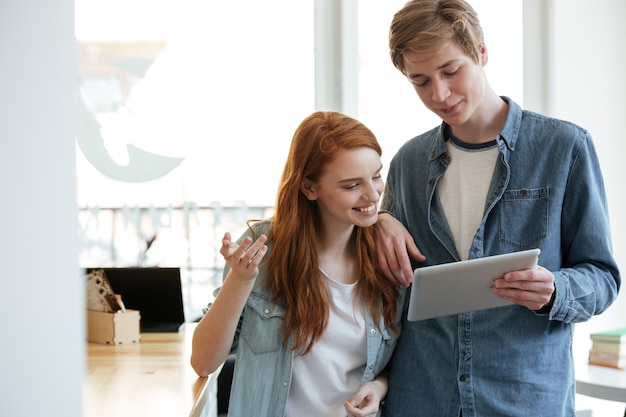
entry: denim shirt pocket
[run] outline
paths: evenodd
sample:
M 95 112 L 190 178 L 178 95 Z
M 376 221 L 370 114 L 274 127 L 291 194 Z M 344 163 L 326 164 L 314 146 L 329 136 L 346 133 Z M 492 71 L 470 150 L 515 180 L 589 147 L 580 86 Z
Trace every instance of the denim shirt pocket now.
M 507 190 L 505 191 L 499 204 L 499 239 L 503 242 L 522 249 L 532 248 L 537 246 L 539 241 L 546 237 L 548 228 L 549 192 L 548 188 L 536 188 L 534 189 L 525 189 Z
M 257 354 L 277 351 L 282 349 L 282 331 L 281 326 L 285 316 L 285 309 L 281 306 L 271 301 L 268 297 L 258 293 L 252 292 L 249 297 L 244 311 L 244 315 L 241 327 L 240 337 L 250 348 L 253 353 Z

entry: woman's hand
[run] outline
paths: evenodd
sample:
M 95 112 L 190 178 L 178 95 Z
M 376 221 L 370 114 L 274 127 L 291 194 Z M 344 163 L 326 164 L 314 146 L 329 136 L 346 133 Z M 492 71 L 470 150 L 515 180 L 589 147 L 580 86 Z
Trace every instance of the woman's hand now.
M 245 237 L 240 245 L 232 241 L 230 233 L 225 233 L 220 251 L 231 268 L 224 283 L 210 308 L 197 325 L 192 338 L 192 346 L 191 365 L 198 375 L 202 377 L 207 376 L 215 371 L 226 359 L 231 350 L 233 340 L 241 314 L 259 273 L 259 265 L 267 251 L 266 236 L 262 235 L 253 243 L 251 237 Z
M 380 403 L 386 395 L 388 387 L 388 379 L 384 376 L 379 376 L 373 381 L 367 382 L 361 386 L 355 395 L 344 402 L 344 406 L 347 412 L 347 417 L 359 417 L 376 416 L 380 406 Z
M 231 269 L 229 275 L 243 281 L 255 280 L 259 272 L 258 266 L 267 252 L 267 247 L 265 244 L 267 237 L 262 234 L 253 244 L 251 238 L 246 236 L 240 245 L 232 241 L 230 233 L 226 232 L 224 236 L 220 252 Z

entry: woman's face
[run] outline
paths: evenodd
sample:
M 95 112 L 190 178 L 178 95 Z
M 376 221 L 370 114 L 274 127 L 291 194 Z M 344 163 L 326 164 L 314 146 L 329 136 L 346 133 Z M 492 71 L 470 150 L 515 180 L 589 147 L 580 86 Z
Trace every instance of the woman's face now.
M 341 151 L 332 162 L 327 165 L 318 182 L 313 183 L 306 180 L 301 188 L 309 200 L 317 201 L 324 226 L 349 226 L 356 225 L 362 227 L 372 226 L 377 221 L 378 211 L 378 203 L 384 188 L 384 184 L 381 176 L 382 162 L 377 152 L 370 148 L 363 147 Z

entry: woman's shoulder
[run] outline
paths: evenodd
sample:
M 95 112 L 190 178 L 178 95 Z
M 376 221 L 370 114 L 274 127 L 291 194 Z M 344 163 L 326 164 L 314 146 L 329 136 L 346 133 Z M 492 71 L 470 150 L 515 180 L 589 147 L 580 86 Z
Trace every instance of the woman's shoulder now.
M 269 219 L 264 219 L 262 220 L 250 220 L 247 222 L 248 228 L 244 235 L 251 236 L 256 239 L 262 234 L 267 236 L 271 230 L 272 225 L 272 221 Z

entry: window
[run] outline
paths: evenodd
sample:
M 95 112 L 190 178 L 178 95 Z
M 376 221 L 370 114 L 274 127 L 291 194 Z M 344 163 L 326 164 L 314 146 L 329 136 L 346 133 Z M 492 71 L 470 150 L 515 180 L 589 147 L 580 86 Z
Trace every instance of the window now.
M 238 234 L 249 217 L 266 217 L 265 209 L 273 204 L 276 185 L 291 136 L 299 120 L 314 110 L 313 10 L 311 2 L 264 1 L 223 2 L 124 0 L 104 1 L 76 0 L 76 34 L 81 54 L 80 103 L 84 108 L 77 153 L 78 201 L 80 208 L 81 245 L 80 262 L 82 267 L 144 265 L 181 266 L 188 319 L 194 319 L 220 281 L 223 262 L 216 246 L 225 230 Z
M 77 139 L 78 203 L 80 207 L 81 246 L 80 259 L 81 267 L 152 265 L 182 267 L 187 319 L 196 319 L 221 280 L 223 261 L 218 251 L 221 236 L 226 230 L 237 236 L 243 231 L 246 219 L 268 217 L 292 135 L 299 122 L 316 108 L 315 42 L 315 31 L 330 29 L 316 14 L 316 1 L 255 0 L 202 2 L 194 0 L 76 0 L 76 35 L 81 55 L 80 105 L 83 110 L 82 124 Z M 351 22 L 356 15 L 356 25 L 344 28 L 345 36 L 354 37 L 359 52 L 348 54 L 359 81 L 349 100 L 357 103 L 356 115 L 375 132 L 383 147 L 385 165 L 402 142 L 438 123 L 437 118 L 424 109 L 413 90 L 389 60 L 387 48 L 388 26 L 394 13 L 406 0 L 345 0 L 345 6 Z M 482 19 L 491 59 L 487 67 L 494 89 L 522 103 L 521 1 L 473 0 Z M 336 40 L 328 36 L 321 47 L 336 48 Z

